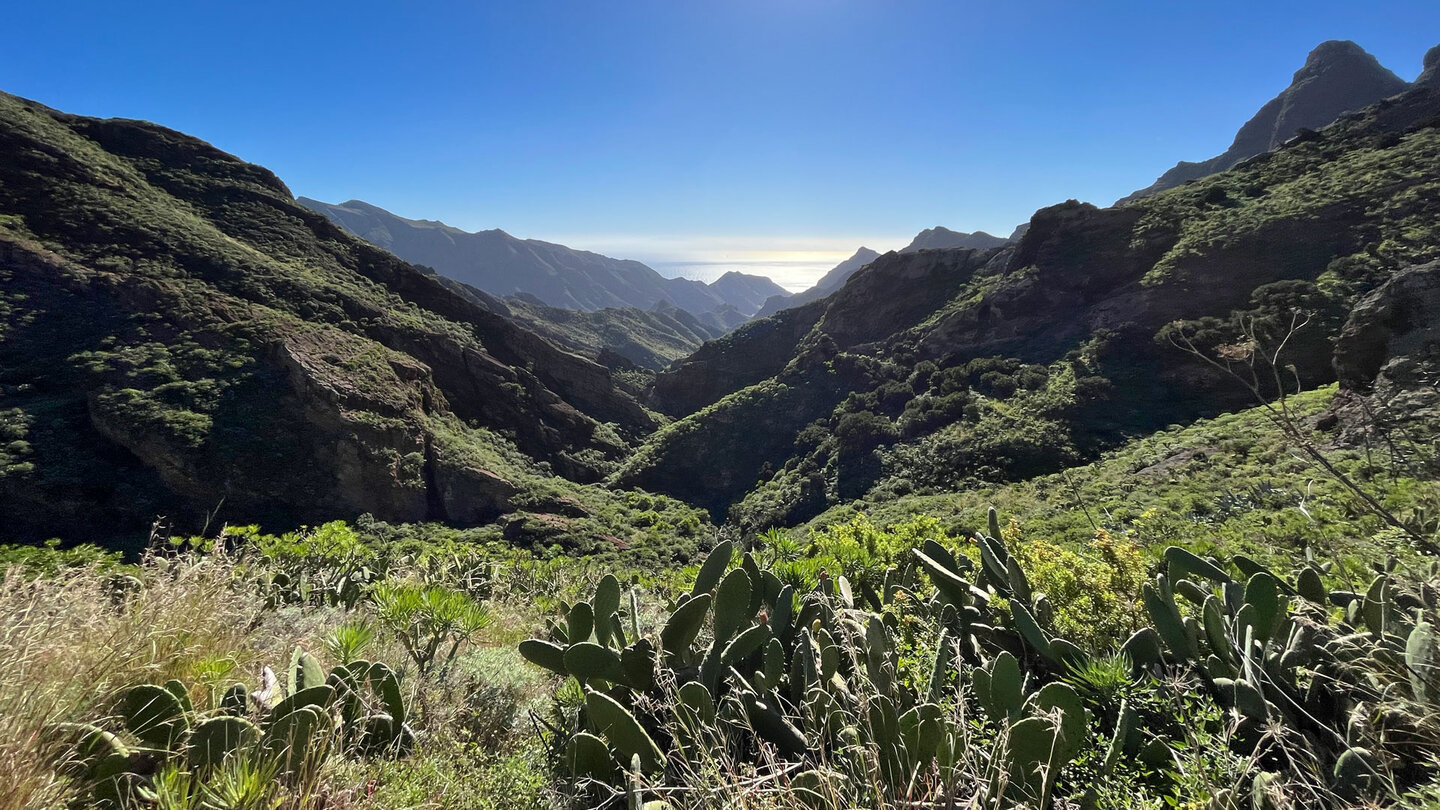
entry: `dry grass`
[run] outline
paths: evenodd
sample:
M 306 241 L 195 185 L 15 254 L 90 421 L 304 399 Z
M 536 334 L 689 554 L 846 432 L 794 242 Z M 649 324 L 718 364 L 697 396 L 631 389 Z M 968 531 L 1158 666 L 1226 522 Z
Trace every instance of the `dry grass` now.
M 219 685 L 275 659 L 270 650 L 294 643 L 293 633 L 257 632 L 263 606 L 257 598 L 237 587 L 234 566 L 219 555 L 179 560 L 151 559 L 134 579 L 81 570 L 59 578 L 28 579 L 11 570 L 0 579 L 0 718 L 0 810 L 59 806 L 75 788 L 55 772 L 45 730 L 58 722 L 92 721 L 108 715 L 116 696 L 133 685 L 179 678 L 201 694 L 191 695 L 197 706 L 210 706 L 213 697 L 206 685 Z

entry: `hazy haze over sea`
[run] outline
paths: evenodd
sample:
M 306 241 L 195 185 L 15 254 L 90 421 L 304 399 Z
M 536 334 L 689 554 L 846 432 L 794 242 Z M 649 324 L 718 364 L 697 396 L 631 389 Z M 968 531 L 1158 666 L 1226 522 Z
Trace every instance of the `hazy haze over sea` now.
M 545 238 L 578 249 L 591 251 L 617 258 L 632 259 L 645 263 L 665 277 L 681 277 L 710 282 L 731 271 L 768 277 L 791 293 L 809 288 L 828 271 L 855 253 L 863 245 L 882 253 L 907 245 L 913 236 L 875 236 L 851 238 L 816 237 L 705 237 L 595 236 L 578 235 Z

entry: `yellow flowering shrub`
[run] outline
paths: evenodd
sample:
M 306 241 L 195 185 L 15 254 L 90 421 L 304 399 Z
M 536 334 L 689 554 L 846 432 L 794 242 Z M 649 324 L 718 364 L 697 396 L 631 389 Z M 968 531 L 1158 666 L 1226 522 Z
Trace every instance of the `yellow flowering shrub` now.
M 1008 547 L 1021 563 L 1035 593 L 1044 593 L 1055 608 L 1050 631 L 1087 649 L 1104 650 L 1118 647 L 1142 622 L 1139 594 L 1147 576 L 1145 558 L 1138 545 L 1126 539 L 1117 539 L 1104 530 L 1098 530 L 1086 553 L 1038 539 L 1023 540 L 1018 525 L 1013 522 L 1002 532 Z

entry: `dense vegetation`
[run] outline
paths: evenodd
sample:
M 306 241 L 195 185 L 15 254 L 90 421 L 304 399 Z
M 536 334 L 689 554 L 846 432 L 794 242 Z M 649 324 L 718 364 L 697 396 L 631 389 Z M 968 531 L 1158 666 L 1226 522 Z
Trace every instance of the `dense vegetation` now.
M 147 123 L 72 117 L 7 95 L 0 98 L 0 344 L 0 506 L 7 514 L 6 540 L 64 539 L 140 546 L 158 515 L 181 534 L 218 521 L 288 526 L 369 512 L 383 519 L 477 525 L 507 517 L 511 540 L 549 543 L 568 531 L 571 548 L 627 545 L 638 526 L 682 527 L 679 537 L 694 537 L 695 519 L 662 499 L 657 513 L 622 494 L 575 484 L 603 476 L 656 421 L 605 368 L 575 356 L 443 287 L 434 277 L 346 234 L 299 204 L 273 175 L 189 137 Z
M 1058 806 L 1123 807 L 1250 806 L 1257 795 L 1275 807 L 1339 806 L 1373 797 L 1421 808 L 1434 794 L 1433 731 L 1432 662 L 1422 641 L 1434 621 L 1432 558 L 1296 453 L 1295 440 L 1258 409 L 1151 436 L 1063 476 L 966 493 L 888 501 L 873 515 L 834 512 L 807 530 L 723 541 L 704 566 L 667 570 L 626 552 L 601 559 L 519 549 L 490 534 L 433 527 L 333 523 L 276 537 L 247 527 L 158 545 L 136 566 L 98 549 L 10 549 L 4 558 L 0 660 L 4 807 L 55 807 L 73 797 L 123 793 L 155 807 L 539 807 L 638 800 L 678 807 L 900 806 L 945 798 L 1009 807 L 1048 794 Z M 1431 543 L 1439 493 L 1426 456 L 1332 449 L 1325 455 Z M 1334 394 L 1325 389 L 1289 402 L 1308 424 Z M 308 719 L 304 747 L 276 714 L 299 711 Z M 521 664 L 521 656 L 566 672 L 566 678 Z M 387 672 L 395 673 L 400 696 L 385 697 Z M 1003 521 L 990 523 L 986 503 L 1001 503 Z

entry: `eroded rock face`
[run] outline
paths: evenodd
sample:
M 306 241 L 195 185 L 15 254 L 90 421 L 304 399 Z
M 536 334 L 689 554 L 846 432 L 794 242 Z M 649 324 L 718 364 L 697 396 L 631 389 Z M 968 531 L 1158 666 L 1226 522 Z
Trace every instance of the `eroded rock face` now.
M 472 466 L 462 466 L 433 461 L 434 465 L 434 484 L 447 521 L 464 525 L 483 524 L 513 510 L 512 498 L 520 491 L 513 483 L 497 473 Z
M 1334 362 L 1342 387 L 1329 420 L 1341 427 L 1339 442 L 1356 445 L 1374 441 L 1378 433 L 1388 443 L 1408 444 L 1410 435 L 1421 436 L 1427 444 L 1440 420 L 1440 260 L 1404 270 L 1356 304 L 1337 341 Z M 1414 459 L 1424 464 L 1423 455 Z
M 1440 370 L 1440 260 L 1405 269 L 1356 304 L 1336 343 L 1334 362 L 1340 382 L 1345 388 L 1361 392 L 1394 393 L 1396 389 L 1419 385 L 1426 373 Z

